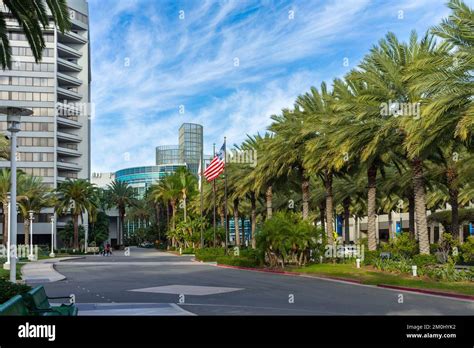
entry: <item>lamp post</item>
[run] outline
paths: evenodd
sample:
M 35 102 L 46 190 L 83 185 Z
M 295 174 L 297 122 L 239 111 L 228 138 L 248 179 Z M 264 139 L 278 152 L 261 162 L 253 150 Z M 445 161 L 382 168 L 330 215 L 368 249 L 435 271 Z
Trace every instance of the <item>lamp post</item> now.
M 55 219 L 53 214 L 50 219 L 51 223 L 51 253 L 48 255 L 51 257 L 55 257 L 54 250 L 54 225 Z
M 28 210 L 29 216 L 30 226 L 30 247 L 29 260 L 32 261 L 36 258 L 35 257 L 33 253 L 33 225 L 34 215 L 34 211 L 30 210 L 29 212 Z
M 17 134 L 20 130 L 20 126 L 21 116 L 30 116 L 34 113 L 29 109 L 14 107 L 4 107 L 0 107 L 0 114 L 6 114 L 8 127 L 7 129 L 11 134 L 11 147 L 10 158 L 11 180 L 11 186 L 10 190 L 11 194 L 11 202 L 13 202 L 11 209 L 10 220 L 11 225 L 10 228 L 10 245 L 12 248 L 13 253 L 10 254 L 10 281 L 16 284 L 16 265 L 17 251 L 16 253 L 17 245 L 17 220 L 16 191 L 16 160 Z
M 9 220 L 7 221 L 6 222 L 8 227 L 7 228 L 7 262 L 3 264 L 5 265 L 2 267 L 6 270 L 10 270 L 10 255 L 11 235 L 11 230 L 10 221 L 11 208 L 10 193 L 7 193 L 7 197 L 8 205 L 7 209 Z

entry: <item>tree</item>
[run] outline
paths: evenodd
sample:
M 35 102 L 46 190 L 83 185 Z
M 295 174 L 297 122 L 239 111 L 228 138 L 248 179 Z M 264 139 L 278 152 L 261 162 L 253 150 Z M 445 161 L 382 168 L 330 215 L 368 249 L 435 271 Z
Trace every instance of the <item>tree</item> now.
M 56 210 L 58 214 L 62 215 L 70 213 L 72 215 L 73 225 L 73 249 L 79 249 L 79 216 L 82 220 L 82 215 L 86 212 L 90 213 L 96 203 L 95 197 L 96 189 L 94 185 L 90 184 L 87 180 L 81 179 L 72 180 L 68 178 L 68 180 L 60 184 L 57 190 L 58 198 Z
M 29 243 L 29 225 L 30 227 L 29 212 L 31 211 L 35 214 L 39 214 L 42 208 L 55 206 L 55 197 L 50 189 L 45 185 L 43 183 L 41 178 L 27 175 L 23 175 L 19 177 L 18 186 L 18 192 L 20 196 L 19 203 L 19 209 L 24 221 L 24 234 L 25 238 L 24 242 L 27 246 Z
M 123 232 L 124 220 L 127 208 L 133 206 L 136 201 L 136 195 L 134 190 L 128 183 L 116 180 L 107 186 L 107 194 L 109 205 L 109 207 L 116 207 L 119 212 L 119 216 L 120 224 L 117 243 L 122 246 L 123 240 Z
M 12 59 L 11 48 L 7 33 L 7 20 L 8 16 L 12 16 L 18 23 L 26 37 L 37 64 L 42 59 L 43 51 L 46 46 L 42 30 L 50 26 L 50 19 L 48 13 L 48 9 L 51 14 L 53 21 L 59 30 L 64 33 L 70 29 L 71 24 L 67 2 L 67 0 L 32 0 L 28 1 L 22 0 L 3 0 L 3 3 L 9 12 L 7 14 L 0 11 L 0 65 L 3 70 L 7 69 L 11 69 Z
M 322 83 L 320 89 L 313 87 L 305 94 L 297 98 L 297 105 L 303 109 L 302 113 L 304 116 L 300 123 L 300 128 L 306 142 L 304 150 L 304 167 L 314 174 L 321 178 L 326 191 L 326 204 L 325 208 L 326 218 L 326 231 L 329 243 L 333 244 L 334 238 L 333 234 L 334 228 L 334 216 L 333 183 L 334 175 L 337 171 L 334 160 L 336 155 L 335 148 L 330 146 L 327 125 L 334 116 L 334 103 L 335 101 L 333 93 L 328 90 L 326 84 Z
M 173 174 L 172 174 L 169 180 L 176 180 L 178 188 L 179 188 L 183 205 L 184 219 L 185 223 L 187 219 L 187 205 L 188 197 L 196 193 L 197 191 L 197 179 L 190 171 L 185 168 L 180 168 Z

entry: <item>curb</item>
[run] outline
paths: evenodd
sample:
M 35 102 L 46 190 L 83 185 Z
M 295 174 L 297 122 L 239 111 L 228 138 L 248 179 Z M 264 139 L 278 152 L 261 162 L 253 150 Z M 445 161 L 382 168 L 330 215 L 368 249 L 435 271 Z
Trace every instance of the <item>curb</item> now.
M 304 277 L 309 278 L 322 279 L 333 280 L 350 283 L 367 286 L 371 286 L 395 290 L 399 290 L 424 294 L 433 295 L 452 298 L 464 300 L 474 301 L 474 296 L 460 294 L 456 294 L 445 292 L 430 290 L 396 286 L 381 284 L 373 285 L 367 284 L 363 284 L 361 281 L 336 277 L 321 276 L 321 275 L 314 276 L 309 274 L 285 271 L 272 270 L 264 269 L 258 269 L 246 267 L 226 265 L 216 264 L 217 267 L 243 270 L 256 272 L 269 273 L 280 274 L 284 275 Z
M 449 297 L 466 300 L 474 301 L 474 296 L 459 294 L 457 294 L 446 292 L 431 290 L 422 289 L 406 287 L 394 286 L 392 285 L 378 284 L 377 287 L 392 289 L 396 290 L 400 290 L 419 293 L 433 295 L 448 297 Z

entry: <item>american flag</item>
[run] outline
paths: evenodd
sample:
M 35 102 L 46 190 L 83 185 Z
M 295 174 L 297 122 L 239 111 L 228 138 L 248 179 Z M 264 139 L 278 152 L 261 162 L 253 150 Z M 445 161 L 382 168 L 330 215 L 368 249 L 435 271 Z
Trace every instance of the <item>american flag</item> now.
M 207 181 L 211 181 L 217 178 L 224 170 L 225 163 L 224 159 L 225 153 L 225 145 L 224 143 L 220 150 L 215 156 L 212 160 L 211 162 L 204 172 L 204 176 L 206 177 Z

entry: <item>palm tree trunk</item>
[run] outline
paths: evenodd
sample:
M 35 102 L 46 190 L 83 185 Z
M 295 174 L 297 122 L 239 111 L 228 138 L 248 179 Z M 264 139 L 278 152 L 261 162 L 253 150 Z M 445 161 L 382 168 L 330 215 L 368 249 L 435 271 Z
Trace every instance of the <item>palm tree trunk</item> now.
M 171 219 L 171 226 L 172 230 L 175 230 L 175 226 L 176 210 L 176 201 L 172 200 L 171 201 L 172 214 Z
M 24 226 L 23 224 L 24 230 L 24 244 L 28 246 L 29 244 L 29 219 L 24 219 Z
M 392 211 L 391 209 L 388 213 L 388 225 L 389 239 L 392 240 L 393 240 L 395 236 L 394 235 L 393 226 Z
M 414 240 L 415 236 L 415 201 L 413 192 L 410 192 L 409 196 L 408 194 L 409 212 L 409 231 L 410 235 Z
M 251 244 L 253 249 L 257 248 L 256 247 L 256 240 L 255 236 L 256 228 L 256 200 L 255 193 L 253 192 L 251 192 L 251 235 Z
M 272 189 L 272 185 L 269 185 L 266 191 L 266 201 L 267 215 L 267 219 L 271 219 L 272 217 L 272 213 L 273 211 L 272 206 L 273 194 Z
M 73 249 L 79 250 L 79 237 L 78 232 L 79 234 L 78 227 L 78 218 L 79 218 L 77 214 L 74 214 L 73 217 L 73 229 L 74 233 L 73 238 Z
M 184 222 L 188 221 L 187 220 L 187 204 L 186 200 L 187 200 L 186 194 L 187 193 L 183 192 L 183 200 L 184 216 Z
M 415 215 L 417 227 L 417 231 L 418 237 L 419 242 L 420 254 L 430 254 L 430 248 L 428 231 L 427 226 L 426 206 L 425 195 L 425 191 L 423 173 L 423 168 L 421 159 L 417 158 L 412 161 L 413 175 L 413 181 L 415 200 Z
M 332 184 L 333 176 L 331 171 L 327 170 L 326 173 L 325 183 L 326 193 L 326 231 L 329 245 L 334 243 L 334 238 L 333 233 L 334 229 L 333 220 L 334 219 L 333 214 L 333 195 Z
M 302 217 L 304 220 L 308 219 L 309 213 L 309 208 L 310 188 L 310 183 L 308 177 L 307 178 L 304 168 L 302 171 L 302 184 L 301 182 L 302 190 Z
M 350 197 L 346 197 L 343 201 L 344 215 L 344 225 L 345 243 L 349 245 L 350 239 L 350 230 L 349 226 L 350 222 L 350 207 L 351 199 Z
M 376 250 L 377 246 L 377 240 L 376 235 L 377 231 L 376 226 L 376 181 L 377 169 L 374 165 L 368 168 L 368 221 L 368 249 L 371 251 Z
M 321 226 L 322 230 L 325 230 L 325 202 L 321 202 L 320 205 L 320 216 Z
M 234 223 L 235 237 L 236 245 L 239 246 L 240 246 L 240 241 L 239 222 L 239 215 L 238 210 L 239 204 L 239 200 L 237 197 L 233 202 Z
M 451 206 L 451 233 L 455 236 L 460 234 L 459 221 L 459 200 L 458 198 L 459 192 L 456 181 L 457 179 L 457 173 L 456 168 L 450 167 L 447 171 L 447 181 L 449 192 L 449 202 Z

